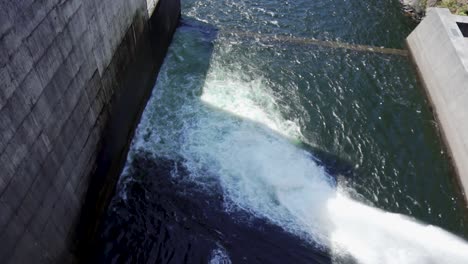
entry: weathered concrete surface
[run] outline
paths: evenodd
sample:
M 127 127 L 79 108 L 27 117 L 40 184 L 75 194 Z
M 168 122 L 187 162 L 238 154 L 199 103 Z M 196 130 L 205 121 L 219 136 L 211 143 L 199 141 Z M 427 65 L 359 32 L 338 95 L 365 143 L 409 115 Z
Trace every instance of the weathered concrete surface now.
M 406 40 L 413 59 L 416 64 L 428 96 L 431 102 L 445 142 L 452 158 L 453 164 L 465 194 L 468 195 L 468 38 L 463 36 L 456 22 L 463 22 L 468 23 L 468 17 L 452 15 L 448 9 L 436 8 L 429 8 L 427 16 L 410 35 Z
M 106 203 L 102 188 L 113 189 L 109 176 L 119 170 L 120 157 L 125 156 L 129 138 L 147 99 L 158 66 L 161 62 L 178 19 L 179 0 L 160 0 L 160 5 L 154 8 L 156 0 L 22 0 L 14 1 L 0 0 L 0 242 L 0 263 L 63 263 L 72 262 L 76 259 L 73 250 L 78 220 L 83 215 L 97 216 L 93 213 L 88 214 L 81 208 L 89 208 L 90 199 L 95 198 L 96 207 L 102 208 Z M 150 31 L 156 35 L 154 46 L 150 40 Z M 103 136 L 111 138 L 103 141 Z
M 129 64 L 120 84 L 119 92 L 115 97 L 113 102 L 109 120 L 104 130 L 101 148 L 97 158 L 96 169 L 91 176 L 87 195 L 77 231 L 77 237 L 79 244 L 80 259 L 83 263 L 87 263 L 93 247 L 102 216 L 105 212 L 114 193 L 117 182 L 124 165 L 133 135 L 144 108 L 154 86 L 155 80 L 163 61 L 180 16 L 180 2 L 176 0 L 160 0 L 149 22 L 149 33 L 143 35 L 149 38 L 136 47 L 137 51 L 134 62 Z M 115 63 L 115 65 L 127 65 L 127 63 Z M 121 58 L 127 57 L 123 53 L 120 57 Z M 127 39 L 131 42 L 131 36 Z M 128 42 L 124 39 L 123 43 Z

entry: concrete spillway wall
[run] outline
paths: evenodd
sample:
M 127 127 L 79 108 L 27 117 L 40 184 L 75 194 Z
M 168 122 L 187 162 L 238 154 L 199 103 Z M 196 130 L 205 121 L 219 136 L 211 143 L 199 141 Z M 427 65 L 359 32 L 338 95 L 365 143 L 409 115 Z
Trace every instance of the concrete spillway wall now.
M 0 247 L 0 263 L 36 263 L 71 262 L 75 260 L 74 245 L 79 233 L 88 234 L 88 226 L 105 206 L 125 157 L 129 141 L 154 82 L 158 68 L 161 64 L 171 37 L 177 25 L 180 12 L 179 0 L 96 0 L 31 0 L 5 1 L 0 2 Z
M 425 89 L 432 105 L 444 139 L 453 161 L 454 166 L 466 198 L 468 193 L 468 32 L 463 33 L 464 23 L 468 23 L 468 17 L 452 15 L 448 9 L 436 8 L 430 8 L 423 20 L 407 39 L 407 43 L 413 59 L 416 64 Z

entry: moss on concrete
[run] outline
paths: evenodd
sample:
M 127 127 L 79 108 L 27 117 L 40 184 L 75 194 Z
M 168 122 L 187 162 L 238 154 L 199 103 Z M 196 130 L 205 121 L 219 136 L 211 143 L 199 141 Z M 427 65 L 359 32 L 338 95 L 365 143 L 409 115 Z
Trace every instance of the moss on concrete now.
M 449 9 L 453 14 L 460 15 L 468 15 L 468 0 L 439 0 L 436 5 L 439 7 L 444 7 Z

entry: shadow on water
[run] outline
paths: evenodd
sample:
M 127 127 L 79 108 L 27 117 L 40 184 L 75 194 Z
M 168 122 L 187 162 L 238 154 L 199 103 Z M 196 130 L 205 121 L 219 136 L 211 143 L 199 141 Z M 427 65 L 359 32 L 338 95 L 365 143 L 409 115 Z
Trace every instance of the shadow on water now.
M 228 254 L 231 263 L 332 263 L 328 249 L 315 246 L 265 219 L 253 217 L 250 213 L 240 210 L 233 212 L 225 212 L 225 200 L 229 198 L 224 196 L 220 184 L 208 191 L 189 180 L 189 171 L 183 166 L 184 158 L 170 159 L 156 156 L 146 151 L 136 150 L 126 165 L 127 171 L 117 187 L 117 193 L 113 198 L 100 228 L 100 233 L 91 262 L 98 263 L 208 263 L 215 260 L 219 263 L 230 263 L 224 254 Z M 194 82 L 193 91 L 200 96 L 208 71 L 213 50 L 213 43 L 217 35 L 217 30 L 210 25 L 191 19 L 183 19 L 178 31 L 195 31 L 203 38 L 203 42 L 209 52 L 201 53 L 197 59 L 196 73 L 199 78 Z M 297 146 L 311 153 L 314 161 L 331 175 L 341 175 L 347 177 L 353 177 L 353 166 L 335 155 L 300 142 Z M 232 114 L 211 106 L 203 104 L 207 111 L 214 112 L 223 118 L 240 120 L 277 137 L 284 137 L 264 125 Z M 317 214 L 325 214 L 326 201 L 320 201 L 314 208 Z
M 207 193 L 182 179 L 188 174 L 180 163 L 172 160 L 152 159 L 149 153 L 141 153 L 133 160 L 131 176 L 137 178 L 126 186 L 127 199 L 116 198 L 112 203 L 105 222 L 96 260 L 100 263 L 111 263 L 114 259 L 119 263 L 208 263 L 213 256 L 213 250 L 221 248 L 226 251 L 232 263 L 330 263 L 328 253 L 313 249 L 311 245 L 263 219 L 253 219 L 246 213 L 224 213 L 223 208 L 224 198 L 221 193 Z M 171 174 L 177 166 L 179 174 L 175 180 Z

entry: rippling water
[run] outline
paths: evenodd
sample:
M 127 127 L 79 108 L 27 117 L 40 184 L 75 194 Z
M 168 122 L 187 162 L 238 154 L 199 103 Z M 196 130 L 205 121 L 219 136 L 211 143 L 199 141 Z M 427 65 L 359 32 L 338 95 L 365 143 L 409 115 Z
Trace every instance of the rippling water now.
M 405 38 L 415 25 L 400 13 L 398 1 L 384 0 L 362 1 L 341 0 L 315 1 L 273 1 L 191 0 L 183 2 L 183 18 L 135 135 L 124 171 L 101 232 L 100 247 L 96 249 L 96 260 L 101 262 L 162 263 L 467 263 L 468 247 L 463 238 L 468 236 L 466 209 L 452 177 L 447 158 L 441 146 L 434 123 L 408 57 L 333 48 L 288 39 L 316 39 L 402 49 Z

